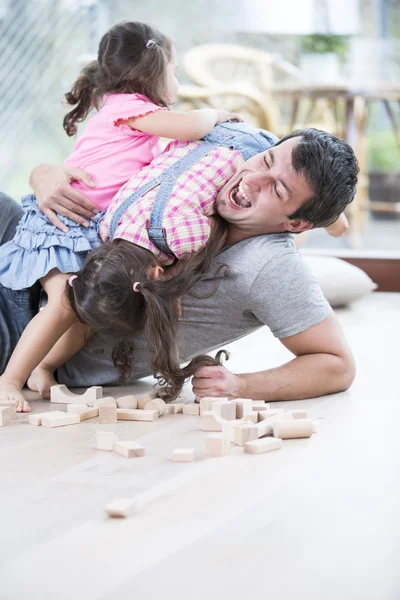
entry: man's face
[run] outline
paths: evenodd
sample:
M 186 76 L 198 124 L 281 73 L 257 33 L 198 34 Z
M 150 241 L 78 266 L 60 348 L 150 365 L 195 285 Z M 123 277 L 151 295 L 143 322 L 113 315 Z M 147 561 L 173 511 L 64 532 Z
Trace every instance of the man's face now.
M 240 170 L 228 181 L 216 197 L 216 208 L 218 213 L 231 224 L 230 231 L 235 232 L 233 236 L 236 241 L 255 235 L 285 231 L 301 231 L 312 227 L 307 222 L 298 220 L 291 220 L 287 217 L 301 207 L 312 195 L 311 189 L 303 176 L 294 171 L 292 165 L 292 151 L 301 139 L 297 137 L 285 141 L 281 144 L 253 157 L 244 163 Z

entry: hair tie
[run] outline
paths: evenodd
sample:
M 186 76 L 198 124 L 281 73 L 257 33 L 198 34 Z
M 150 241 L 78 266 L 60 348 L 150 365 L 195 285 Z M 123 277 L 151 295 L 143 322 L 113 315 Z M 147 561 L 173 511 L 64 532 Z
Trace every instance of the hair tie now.
M 155 46 L 156 42 L 154 40 L 150 39 L 149 39 L 146 44 L 146 48 L 148 48 L 154 44 Z
M 139 293 L 140 291 L 139 287 L 140 283 L 139 281 L 133 284 L 133 291 Z
M 71 288 L 72 286 L 73 288 L 73 281 L 79 276 L 75 275 L 72 275 L 68 280 L 68 282 Z

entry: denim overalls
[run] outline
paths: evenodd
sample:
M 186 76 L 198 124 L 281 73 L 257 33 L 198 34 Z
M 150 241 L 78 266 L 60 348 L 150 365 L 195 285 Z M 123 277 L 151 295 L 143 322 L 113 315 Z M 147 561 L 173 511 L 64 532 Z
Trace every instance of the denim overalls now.
M 130 205 L 154 187 L 160 186 L 152 208 L 148 233 L 150 241 L 163 253 L 172 256 L 166 241 L 166 233 L 163 227 L 163 214 L 169 198 L 178 177 L 186 170 L 196 163 L 211 150 L 220 146 L 228 147 L 240 152 L 245 161 L 257 154 L 265 151 L 275 144 L 278 138 L 269 132 L 255 128 L 245 123 L 234 123 L 230 122 L 218 125 L 205 137 L 202 143 L 172 165 L 157 177 L 151 180 L 136 190 L 122 202 L 113 215 L 110 226 L 110 240 L 114 237 L 120 219 Z

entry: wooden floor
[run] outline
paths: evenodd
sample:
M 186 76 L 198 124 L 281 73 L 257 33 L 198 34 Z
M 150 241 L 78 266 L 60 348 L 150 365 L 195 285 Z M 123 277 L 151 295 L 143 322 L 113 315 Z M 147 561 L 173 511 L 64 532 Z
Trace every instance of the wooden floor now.
M 54 430 L 28 425 L 26 416 L 19 416 L 10 426 L 0 429 L 1 458 L 0 565 L 0 598 L 6 600 L 154 600 L 160 597 L 177 600 L 239 600 L 264 597 L 290 600 L 400 600 L 400 390 L 400 294 L 374 294 L 338 313 L 359 364 L 357 379 L 349 392 L 285 405 L 307 408 L 314 419 L 320 421 L 320 431 L 309 440 L 286 441 L 282 450 L 264 455 L 246 455 L 237 447 L 232 457 L 206 459 L 199 418 L 167 415 L 153 423 L 119 422 L 116 427 L 121 440 L 138 438 L 147 449 L 146 457 L 128 460 L 116 454 L 95 450 L 96 420 Z M 230 367 L 237 372 L 282 363 L 290 354 L 264 329 L 233 344 Z M 126 520 L 105 519 L 103 505 L 117 496 L 137 495 L 141 507 L 136 515 Z M 176 446 L 197 448 L 197 460 L 191 464 L 172 463 L 168 456 Z M 32 403 L 35 412 L 46 410 L 49 404 L 39 400 Z M 188 388 L 184 397 L 192 397 Z

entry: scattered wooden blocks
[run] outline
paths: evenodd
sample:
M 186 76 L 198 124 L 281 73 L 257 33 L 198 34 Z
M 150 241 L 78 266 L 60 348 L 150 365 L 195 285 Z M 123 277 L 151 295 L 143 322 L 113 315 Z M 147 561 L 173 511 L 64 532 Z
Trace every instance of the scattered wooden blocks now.
M 182 413 L 185 405 L 185 403 L 181 403 L 173 402 L 168 405 L 171 406 L 174 408 L 174 414 Z
M 192 448 L 188 448 L 184 449 L 182 448 L 178 448 L 172 451 L 172 460 L 175 462 L 192 462 L 194 458 L 194 449 Z
M 223 420 L 222 427 L 222 433 L 226 439 L 230 442 L 234 442 L 234 433 L 233 435 L 234 427 L 238 424 L 243 423 L 243 421 L 239 419 L 236 419 L 232 421 L 227 421 Z
M 97 449 L 102 450 L 110 451 L 114 450 L 114 446 L 117 441 L 117 437 L 115 433 L 106 431 L 98 431 L 96 434 L 96 443 Z
M 98 416 L 99 414 L 99 409 L 78 404 L 67 404 L 67 413 L 78 414 L 81 422 Z
M 308 414 L 306 410 L 300 409 L 295 409 L 297 410 L 292 410 L 290 411 L 292 415 L 293 419 L 304 419 L 308 418 Z
M 108 405 L 104 406 L 100 406 L 98 409 L 99 413 L 99 423 L 102 424 L 113 424 L 117 422 L 117 410 L 116 406 Z
M 264 420 L 276 415 L 285 413 L 288 412 L 283 409 L 265 409 L 267 410 L 260 411 L 259 414 L 259 420 Z
M 28 422 L 33 425 L 37 426 L 41 426 L 42 424 L 42 417 L 47 418 L 49 414 L 53 415 L 64 416 L 66 413 L 62 411 L 51 411 L 53 412 L 47 411 L 49 412 L 39 413 L 32 413 L 28 415 Z
M 7 405 L 1 405 L 0 408 L 0 427 L 8 425 L 15 416 L 16 414 L 16 406 L 13 404 L 9 404 Z
M 219 417 L 225 420 L 235 420 L 236 416 L 236 406 L 234 402 L 226 400 L 227 401 L 220 401 L 212 403 L 212 411 L 216 413 Z
M 60 415 L 58 411 L 54 411 L 42 416 L 41 421 L 42 426 L 50 428 L 60 427 L 68 425 L 76 424 L 80 422 L 80 416 L 77 414 L 70 414 L 62 412 Z
M 135 442 L 131 441 L 119 441 L 114 444 L 114 451 L 126 457 L 126 458 L 141 457 L 145 455 L 145 448 L 139 444 Z
M 93 386 L 87 389 L 85 393 L 81 395 L 72 392 L 64 385 L 55 385 L 50 388 L 51 402 L 58 403 L 66 404 L 70 403 L 81 404 L 86 404 L 90 401 L 93 401 L 102 398 L 102 386 Z
M 102 407 L 109 406 L 117 407 L 117 403 L 115 399 L 113 397 L 109 396 L 110 397 L 106 397 L 96 400 L 88 400 L 87 405 L 92 407 L 94 408 L 98 408 Z
M 262 419 L 256 426 L 258 431 L 258 437 L 260 438 L 264 436 L 272 433 L 274 423 L 281 420 L 292 420 L 293 418 L 291 412 L 282 411 L 284 412 L 279 412 L 274 415 L 267 418 Z
M 145 410 L 157 410 L 160 417 L 161 416 L 165 413 L 166 408 L 166 404 L 163 399 L 158 398 L 157 398 L 150 400 L 145 406 Z
M 120 420 L 145 421 L 155 421 L 158 417 L 158 410 L 126 409 L 117 409 L 117 419 Z
M 280 420 L 275 422 L 273 426 L 273 436 L 279 438 L 284 439 L 307 438 L 311 437 L 313 430 L 313 422 L 309 419 L 293 419 L 289 420 Z
M 140 409 L 144 409 L 147 403 L 156 398 L 156 396 L 155 392 L 149 392 L 139 397 L 137 401 L 137 408 Z
M 191 404 L 185 404 L 183 408 L 183 414 L 187 415 L 191 415 L 198 416 L 200 413 L 200 407 L 198 404 L 194 404 L 190 403 Z
M 245 452 L 255 454 L 263 453 L 282 448 L 283 443 L 281 438 L 272 438 L 270 437 L 268 438 L 259 439 L 247 442 L 244 444 Z
M 223 419 L 222 419 L 212 411 L 204 411 L 202 417 L 202 431 L 222 431 Z
M 231 445 L 229 440 L 222 434 L 210 434 L 205 437 L 206 453 L 208 456 L 219 457 L 225 456 L 230 454 L 231 450 Z
M 247 414 L 253 411 L 253 401 L 250 399 L 234 399 L 233 402 L 235 403 L 236 407 L 236 419 L 240 419 Z
M 264 410 L 269 409 L 269 404 L 265 404 L 267 403 L 265 401 L 253 400 L 252 403 L 253 411 Z
M 128 395 L 116 399 L 116 403 L 118 408 L 137 409 L 137 407 L 138 401 L 136 396 L 134 395 Z
M 135 497 L 131 498 L 119 498 L 114 500 L 105 506 L 104 509 L 106 513 L 109 517 L 118 518 L 124 518 L 128 517 L 133 514 L 136 510 L 138 505 Z
M 205 411 L 212 411 L 213 405 L 215 403 L 222 402 L 226 402 L 228 398 L 207 397 L 202 397 L 204 398 L 200 398 L 200 416 L 201 414 L 202 416 Z
M 251 422 L 255 424 L 259 423 L 258 422 L 258 412 L 256 411 L 252 411 L 248 413 L 241 419 L 245 422 Z
M 258 405 L 256 408 L 254 405 L 254 400 L 253 402 L 253 410 L 259 412 L 263 412 L 267 410 L 270 410 L 270 404 L 268 403 L 263 404 L 265 405 Z
M 258 431 L 257 426 L 251 423 L 243 423 L 243 422 L 236 425 L 233 429 L 233 442 L 239 446 L 243 446 L 246 442 L 258 439 Z
M 175 414 L 175 408 L 173 404 L 170 404 L 166 403 L 165 414 Z

